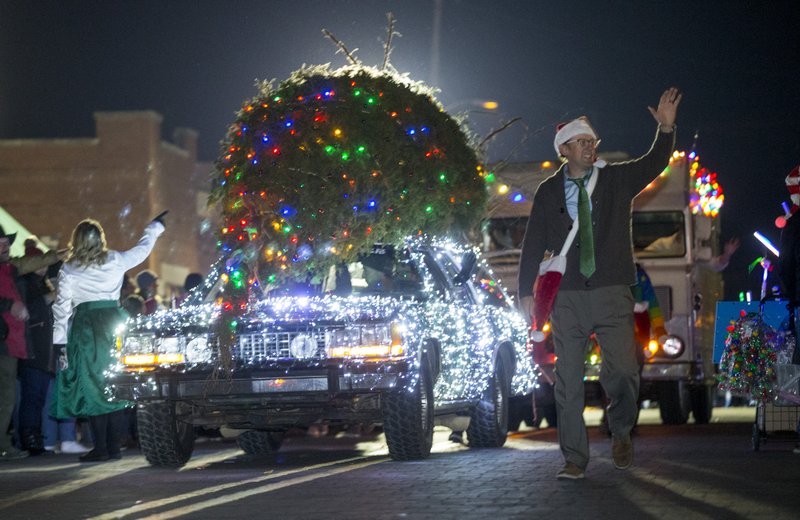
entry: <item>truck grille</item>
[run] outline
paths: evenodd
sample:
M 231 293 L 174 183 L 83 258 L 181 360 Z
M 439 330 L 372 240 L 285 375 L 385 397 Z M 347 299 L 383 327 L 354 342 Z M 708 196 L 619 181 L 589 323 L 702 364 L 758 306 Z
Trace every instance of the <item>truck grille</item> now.
M 325 357 L 325 330 L 304 330 L 302 331 L 286 331 L 245 333 L 237 335 L 237 342 L 233 350 L 233 358 L 245 362 L 250 362 L 271 359 L 291 358 L 320 359 Z M 293 355 L 291 347 L 294 341 L 297 346 L 303 345 L 299 350 L 303 354 Z M 218 340 L 214 337 L 213 344 L 214 350 L 218 352 L 219 348 Z

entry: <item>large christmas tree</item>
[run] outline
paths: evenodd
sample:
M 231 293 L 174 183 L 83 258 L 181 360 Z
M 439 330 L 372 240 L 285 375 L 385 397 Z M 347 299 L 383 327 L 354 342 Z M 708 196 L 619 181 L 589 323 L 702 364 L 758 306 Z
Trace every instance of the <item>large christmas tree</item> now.
M 303 67 L 275 88 L 269 81 L 260 85 L 259 95 L 244 104 L 228 133 L 216 169 L 211 200 L 221 202 L 224 222 L 219 232 L 219 246 L 226 252 L 240 252 L 251 283 L 276 283 L 288 279 L 303 280 L 366 251 L 376 242 L 397 243 L 408 235 L 465 233 L 476 226 L 483 213 L 487 196 L 481 166 L 476 153 L 458 122 L 447 114 L 425 86 L 387 69 L 381 70 L 353 64 L 333 71 L 327 66 Z
M 210 202 L 221 204 L 223 220 L 217 245 L 229 258 L 226 268 L 222 344 L 231 343 L 237 316 L 245 311 L 251 287 L 277 285 L 290 281 L 312 282 L 332 267 L 369 251 L 375 243 L 398 244 L 408 236 L 464 236 L 478 228 L 487 200 L 483 169 L 476 148 L 462 125 L 444 110 L 429 87 L 398 73 L 388 62 L 393 22 L 391 18 L 383 68 L 365 67 L 328 33 L 350 59 L 351 64 L 334 70 L 328 65 L 302 67 L 276 86 L 273 82 L 260 82 L 258 95 L 245 102 L 228 132 L 215 170 Z

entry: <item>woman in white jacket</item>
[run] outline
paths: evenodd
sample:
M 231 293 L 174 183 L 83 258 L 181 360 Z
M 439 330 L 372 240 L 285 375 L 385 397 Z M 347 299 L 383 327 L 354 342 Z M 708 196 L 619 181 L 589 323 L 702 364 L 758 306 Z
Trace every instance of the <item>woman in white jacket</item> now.
M 121 458 L 120 439 L 123 417 L 121 410 L 132 403 L 113 400 L 106 382 L 107 372 L 115 360 L 115 330 L 127 317 L 119 304 L 120 289 L 125 272 L 138 265 L 147 258 L 164 229 L 163 212 L 146 227 L 142 237 L 134 247 L 124 252 L 108 250 L 102 226 L 95 220 L 87 219 L 79 223 L 73 231 L 67 258 L 59 273 L 56 302 L 53 306 L 54 324 L 53 344 L 66 350 L 66 364 L 57 374 L 55 397 L 50 414 L 58 418 L 89 417 L 95 449 L 79 457 L 82 462 L 94 462 Z

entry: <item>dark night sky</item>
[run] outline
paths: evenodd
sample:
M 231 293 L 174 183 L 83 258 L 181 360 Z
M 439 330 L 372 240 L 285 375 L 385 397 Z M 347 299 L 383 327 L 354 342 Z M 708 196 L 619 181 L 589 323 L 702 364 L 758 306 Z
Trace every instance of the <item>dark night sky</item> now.
M 772 223 L 787 195 L 782 179 L 800 160 L 800 19 L 789 1 L 653 1 L 423 0 L 127 1 L 97 0 L 65 1 L 0 0 L 0 139 L 94 136 L 93 111 L 153 109 L 163 114 L 165 137 L 178 125 L 199 130 L 201 159 L 213 161 L 221 138 L 243 100 L 256 94 L 255 79 L 283 79 L 303 63 L 346 63 L 320 31 L 326 27 L 369 65 L 381 64 L 387 12 L 394 12 L 401 38 L 396 39 L 391 61 L 398 70 L 440 88 L 439 100 L 456 111 L 468 110 L 479 100 L 497 100 L 500 106 L 494 114 L 472 112 L 474 129 L 483 135 L 512 117 L 522 117 L 529 131 L 521 147 L 522 125 L 503 133 L 491 144 L 489 160 L 505 158 L 518 161 L 553 159 L 552 140 L 554 124 L 582 114 L 589 115 L 603 139 L 602 149 L 644 153 L 652 138 L 655 125 L 645 106 L 656 104 L 662 89 L 675 84 L 685 92 L 678 119 L 678 147 L 690 148 L 694 131 L 700 132 L 697 147 L 703 165 L 717 172 L 727 198 L 722 212 L 724 237 L 741 236 L 743 245 L 726 273 L 729 295 L 744 289 L 759 292 L 759 274 L 746 274 L 746 265 L 762 252 L 751 233 L 758 229 L 777 242 L 779 232 Z M 441 5 L 439 31 L 435 27 L 436 4 Z M 438 38 L 438 67 L 433 52 Z

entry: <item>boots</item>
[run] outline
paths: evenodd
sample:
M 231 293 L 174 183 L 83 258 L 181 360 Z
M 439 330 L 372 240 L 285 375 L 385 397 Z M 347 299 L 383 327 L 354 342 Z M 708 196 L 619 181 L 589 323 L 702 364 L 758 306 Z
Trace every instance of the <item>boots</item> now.
M 32 456 L 41 454 L 45 452 L 41 433 L 33 430 L 22 430 L 20 437 L 20 441 L 22 445 L 22 449 L 29 452 Z
M 124 427 L 125 419 L 124 411 L 121 410 L 108 414 L 108 421 L 106 443 L 107 451 L 110 459 L 117 460 L 122 459 L 121 448 L 121 437 Z
M 89 423 L 94 443 L 94 449 L 78 457 L 80 462 L 98 462 L 110 460 L 107 445 L 109 414 L 103 414 L 89 417 Z

